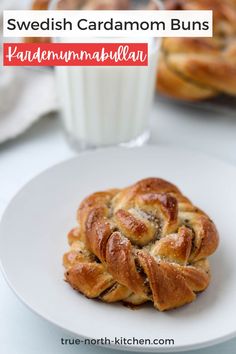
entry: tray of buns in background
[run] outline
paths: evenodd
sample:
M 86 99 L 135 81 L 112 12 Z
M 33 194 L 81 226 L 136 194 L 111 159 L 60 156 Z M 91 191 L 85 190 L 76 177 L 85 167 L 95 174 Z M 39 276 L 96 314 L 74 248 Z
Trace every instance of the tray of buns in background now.
M 163 38 L 159 62 L 157 85 L 157 89 L 161 96 L 169 98 L 177 102 L 187 102 L 192 105 L 215 109 L 221 109 L 226 112 L 236 112 L 236 0 L 165 0 L 164 3 L 166 9 L 173 10 L 213 10 L 214 24 L 214 34 L 213 38 Z

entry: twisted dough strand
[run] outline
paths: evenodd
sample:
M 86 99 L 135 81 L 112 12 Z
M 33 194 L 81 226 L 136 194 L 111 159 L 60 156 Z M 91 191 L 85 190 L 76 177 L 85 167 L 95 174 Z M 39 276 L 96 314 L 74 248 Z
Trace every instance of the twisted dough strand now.
M 148 178 L 122 190 L 115 189 L 92 194 L 81 203 L 77 215 L 79 227 L 74 229 L 69 233 L 68 238 L 71 248 L 69 252 L 64 255 L 65 277 L 72 287 L 90 298 L 99 298 L 106 302 L 122 301 L 133 304 L 139 304 L 149 301 L 153 301 L 155 308 L 161 311 L 181 306 L 194 300 L 197 292 L 202 291 L 208 286 L 210 278 L 207 257 L 214 252 L 218 244 L 218 233 L 213 223 L 206 214 L 194 206 L 173 184 L 157 178 Z
M 164 38 L 160 57 L 157 84 L 159 90 L 164 93 L 175 98 L 190 100 L 200 100 L 215 97 L 221 94 L 236 96 L 236 0 L 230 0 L 225 1 L 219 0 L 192 0 L 188 1 L 182 0 L 165 0 L 166 9 L 175 10 L 213 10 L 214 20 L 214 38 Z

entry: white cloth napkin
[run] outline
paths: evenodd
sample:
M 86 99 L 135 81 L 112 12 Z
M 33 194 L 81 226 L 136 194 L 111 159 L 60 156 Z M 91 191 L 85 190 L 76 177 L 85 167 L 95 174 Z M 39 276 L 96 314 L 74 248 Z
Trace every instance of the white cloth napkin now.
M 35 122 L 43 116 L 53 111 L 57 110 L 57 103 L 55 91 L 54 72 L 51 68 L 36 68 L 12 67 L 0 67 L 0 143 L 13 138 L 24 132 L 28 128 Z M 29 5 L 29 0 L 5 0 L 0 1 L 1 21 L 2 23 L 2 11 L 8 9 L 18 9 L 27 8 Z M 0 51 L 0 57 L 2 54 Z

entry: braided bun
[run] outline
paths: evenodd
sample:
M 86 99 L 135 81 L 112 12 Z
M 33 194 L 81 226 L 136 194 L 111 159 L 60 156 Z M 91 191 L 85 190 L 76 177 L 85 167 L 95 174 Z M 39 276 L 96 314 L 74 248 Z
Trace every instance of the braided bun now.
M 79 226 L 71 231 L 68 236 L 69 243 L 71 247 L 70 251 L 64 255 L 63 261 L 66 269 L 65 279 L 71 286 L 89 298 L 98 298 L 106 302 L 113 302 L 120 301 L 136 305 L 152 301 L 155 308 L 161 311 L 179 307 L 194 300 L 197 293 L 206 289 L 210 281 L 209 266 L 207 258 L 216 250 L 218 243 L 218 234 L 214 224 L 205 213 L 194 206 L 179 190 L 176 186 L 164 180 L 156 178 L 148 178 L 122 190 L 115 189 L 92 194 L 81 203 L 77 215 Z

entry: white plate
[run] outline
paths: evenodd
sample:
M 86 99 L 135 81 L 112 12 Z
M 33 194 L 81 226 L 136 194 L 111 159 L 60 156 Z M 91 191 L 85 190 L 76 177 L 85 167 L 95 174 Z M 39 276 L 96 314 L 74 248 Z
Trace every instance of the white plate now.
M 180 351 L 207 346 L 233 337 L 236 332 L 236 317 L 233 313 L 236 294 L 236 259 L 235 255 L 236 243 L 235 231 L 236 227 L 236 168 L 206 156 L 183 150 L 156 146 L 134 149 L 108 149 L 84 153 L 73 159 L 51 168 L 37 177 L 21 190 L 9 205 L 0 225 L 0 255 L 4 272 L 9 284 L 18 296 L 27 306 L 46 319 L 80 337 L 99 338 L 145 338 L 174 339 L 175 345 L 113 346 L 118 349 L 148 351 Z M 165 178 L 178 185 L 184 193 L 211 216 L 216 223 L 221 237 L 221 243 L 219 249 L 211 259 L 213 278 L 209 288 L 197 298 L 195 302 L 177 310 L 161 313 L 149 306 L 133 311 L 119 304 L 110 305 L 94 300 L 90 300 L 71 289 L 63 280 L 62 254 L 67 249 L 66 232 L 75 225 L 75 214 L 78 204 L 89 193 L 111 187 L 123 187 L 149 175 Z

